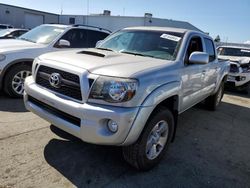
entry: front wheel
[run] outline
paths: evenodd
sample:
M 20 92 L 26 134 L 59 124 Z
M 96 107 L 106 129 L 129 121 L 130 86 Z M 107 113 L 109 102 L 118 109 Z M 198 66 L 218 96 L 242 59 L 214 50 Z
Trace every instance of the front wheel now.
M 22 65 L 17 65 L 11 68 L 10 71 L 8 71 L 4 79 L 4 90 L 9 96 L 17 98 L 21 98 L 23 96 L 24 88 L 24 84 L 25 78 L 31 75 L 31 67 L 27 65 L 21 64 Z
M 210 96 L 205 100 L 205 104 L 209 110 L 215 111 L 219 105 L 223 97 L 224 93 L 224 83 L 223 81 L 220 85 L 220 86 L 218 90 L 215 94 Z
M 131 165 L 139 170 L 148 170 L 152 168 L 159 163 L 167 149 L 168 146 L 171 141 L 173 135 L 174 127 L 174 119 L 173 115 L 171 111 L 164 107 L 160 107 L 157 111 L 153 113 L 153 114 L 148 121 L 141 135 L 138 140 L 134 144 L 129 146 L 123 147 L 123 155 L 125 160 Z

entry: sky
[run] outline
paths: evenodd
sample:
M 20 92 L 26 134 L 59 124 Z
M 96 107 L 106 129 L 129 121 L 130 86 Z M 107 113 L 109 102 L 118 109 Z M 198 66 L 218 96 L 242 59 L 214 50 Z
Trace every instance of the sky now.
M 64 14 L 74 14 L 78 15 L 90 13 L 101 13 L 105 10 L 110 10 L 112 15 L 139 16 L 144 16 L 145 11 L 146 12 L 152 13 L 154 17 L 177 20 L 189 22 L 203 31 L 209 33 L 214 39 L 218 34 L 223 42 L 235 42 L 242 43 L 248 41 L 250 44 L 250 0 L 240 0 L 236 1 L 230 0 L 70 0 L 72 1 L 66 0 L 1 0 L 0 3 L 10 4 L 12 5 L 60 14 L 62 9 Z

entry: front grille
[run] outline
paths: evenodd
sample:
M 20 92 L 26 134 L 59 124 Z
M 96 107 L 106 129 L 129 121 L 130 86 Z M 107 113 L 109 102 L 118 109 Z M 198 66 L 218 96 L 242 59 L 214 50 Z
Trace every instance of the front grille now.
M 59 110 L 38 100 L 30 96 L 28 96 L 28 101 L 38 106 L 44 110 L 68 122 L 70 122 L 70 123 L 75 125 L 76 126 L 80 127 L 81 123 L 81 119 L 66 113 Z
M 234 73 L 238 73 L 239 71 L 239 67 L 237 65 L 233 64 L 231 64 L 230 67 L 230 72 Z
M 71 73 L 60 70 L 45 66 L 41 65 L 38 69 L 36 78 L 36 82 L 37 84 L 50 90 L 61 94 L 78 100 L 82 100 L 82 96 L 81 93 L 79 76 Z M 50 84 L 49 80 L 50 76 L 52 73 L 56 73 L 60 74 L 61 78 L 61 82 L 60 87 L 55 87 Z

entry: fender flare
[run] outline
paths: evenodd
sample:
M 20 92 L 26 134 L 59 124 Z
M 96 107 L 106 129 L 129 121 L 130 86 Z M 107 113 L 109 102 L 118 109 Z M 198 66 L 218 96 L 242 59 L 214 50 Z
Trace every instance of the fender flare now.
M 150 116 L 155 109 L 160 103 L 169 98 L 175 96 L 179 94 L 180 85 L 181 85 L 179 81 L 174 81 L 160 86 L 153 91 L 146 97 L 141 106 L 131 127 L 127 136 L 125 140 L 121 145 L 129 145 L 134 143 L 138 139 L 146 124 Z
M 226 70 L 227 68 L 230 69 L 228 67 L 224 67 L 221 72 L 221 74 L 218 74 L 223 76 L 219 77 L 219 79 L 217 81 L 217 85 L 213 93 L 214 94 L 217 92 L 222 82 L 226 82 L 228 74 L 228 71 L 230 70 Z

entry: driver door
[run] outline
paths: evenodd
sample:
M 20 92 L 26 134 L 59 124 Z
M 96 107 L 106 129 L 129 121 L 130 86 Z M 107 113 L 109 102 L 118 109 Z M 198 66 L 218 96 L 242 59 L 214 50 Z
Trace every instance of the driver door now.
M 189 43 L 188 48 L 187 48 L 184 62 L 184 66 L 182 74 L 182 107 L 181 111 L 184 111 L 194 105 L 199 101 L 200 101 L 204 98 L 204 94 L 203 90 L 205 77 L 204 65 L 194 64 L 190 64 L 189 59 L 190 55 L 194 52 L 203 52 L 204 50 L 203 41 L 202 43 L 202 38 L 198 36 L 194 36 L 190 39 Z

